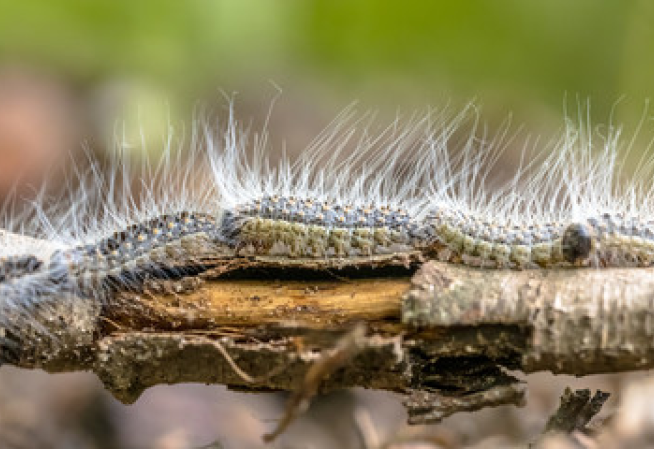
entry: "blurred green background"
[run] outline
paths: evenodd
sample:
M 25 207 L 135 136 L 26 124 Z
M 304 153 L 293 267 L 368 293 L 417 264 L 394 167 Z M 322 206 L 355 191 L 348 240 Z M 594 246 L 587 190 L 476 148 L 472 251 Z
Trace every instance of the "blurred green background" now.
M 567 0 L 409 1 L 400 2 L 371 0 L 358 1 L 246 0 L 231 1 L 125 0 L 77 0 L 17 2 L 2 0 L 0 11 L 0 67 L 39 73 L 61 82 L 87 107 L 98 110 L 94 102 L 110 102 L 109 114 L 104 119 L 129 116 L 126 112 L 138 104 L 141 116 L 156 116 L 163 100 L 174 117 L 187 118 L 194 103 L 215 97 L 221 89 L 228 93 L 237 91 L 251 110 L 264 110 L 275 91 L 272 82 L 282 87 L 290 118 L 310 114 L 328 118 L 352 100 L 360 100 L 364 106 L 389 111 L 477 100 L 491 121 L 512 112 L 519 122 L 546 132 L 560 124 L 565 105 L 590 98 L 592 119 L 605 122 L 611 114 L 616 120 L 628 124 L 641 118 L 645 98 L 652 97 L 654 72 L 654 4 L 646 0 Z

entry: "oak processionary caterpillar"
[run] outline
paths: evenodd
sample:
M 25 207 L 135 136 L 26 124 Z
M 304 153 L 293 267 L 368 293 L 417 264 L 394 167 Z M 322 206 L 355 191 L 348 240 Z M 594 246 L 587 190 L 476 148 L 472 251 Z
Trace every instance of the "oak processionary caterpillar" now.
M 333 261 L 337 267 L 411 253 L 487 269 L 502 268 L 649 266 L 654 260 L 654 214 L 652 210 L 652 159 L 645 159 L 635 176 L 623 181 L 620 130 L 615 127 L 595 134 L 583 120 L 578 127 L 568 122 L 560 138 L 536 153 L 528 163 L 528 151 L 512 179 L 499 186 L 489 185 L 493 168 L 510 139 L 505 129 L 489 137 L 483 129 L 473 106 L 453 115 L 446 110 L 401 124 L 398 120 L 375 134 L 349 108 L 297 158 L 283 157 L 276 164 L 270 159 L 267 135 L 248 132 L 238 124 L 230 106 L 227 120 L 217 128 L 203 119 L 196 124 L 186 152 L 176 150 L 172 133 L 160 163 L 130 164 L 120 144 L 106 177 L 92 160 L 88 170 L 78 169 L 64 200 L 52 201 L 42 193 L 34 203 L 30 218 L 12 216 L 5 207 L 4 226 L 10 233 L 0 235 L 0 348 L 0 361 L 11 354 L 11 336 L 42 331 L 36 315 L 67 302 L 85 301 L 95 307 L 103 303 L 108 289 L 121 288 L 148 274 L 163 277 L 176 273 L 168 258 L 193 260 L 198 246 L 235 258 L 257 255 L 274 258 L 281 264 L 304 259 Z M 132 188 L 134 178 L 139 179 L 139 189 Z

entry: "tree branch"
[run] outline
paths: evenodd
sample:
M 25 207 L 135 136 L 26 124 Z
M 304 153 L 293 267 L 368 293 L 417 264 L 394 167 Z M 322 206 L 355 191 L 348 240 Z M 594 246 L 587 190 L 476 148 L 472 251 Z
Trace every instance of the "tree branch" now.
M 297 261 L 296 267 L 280 266 L 280 262 L 266 258 L 230 259 L 203 257 L 194 259 L 197 275 L 173 280 L 146 279 L 138 290 L 118 291 L 98 313 L 89 313 L 81 300 L 75 304 L 83 310 L 55 309 L 47 322 L 56 332 L 56 340 L 34 340 L 24 347 L 17 365 L 52 371 L 90 370 L 96 373 L 109 391 L 124 402 L 134 402 L 147 387 L 163 383 L 196 382 L 225 385 L 247 391 L 295 390 L 298 385 L 311 385 L 303 399 L 316 392 L 357 386 L 394 391 L 404 395 L 411 423 L 433 422 L 458 411 L 523 402 L 524 386 L 506 370 L 530 372 L 544 370 L 577 375 L 651 368 L 654 364 L 654 269 L 484 270 L 437 262 L 425 263 L 412 279 L 411 275 L 420 255 L 409 258 L 386 257 L 375 260 L 373 270 L 363 258 L 358 268 L 341 269 L 334 261 Z M 356 323 L 365 323 L 367 331 L 357 339 L 356 349 L 335 363 L 324 365 Z M 330 367 L 321 371 L 316 366 Z

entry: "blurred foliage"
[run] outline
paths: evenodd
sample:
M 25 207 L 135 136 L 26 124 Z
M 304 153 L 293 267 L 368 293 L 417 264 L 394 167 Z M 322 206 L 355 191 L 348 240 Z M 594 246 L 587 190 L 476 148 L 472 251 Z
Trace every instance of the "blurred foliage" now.
M 553 0 L 543 1 L 503 0 L 420 1 L 356 0 L 287 0 L 279 3 L 268 0 L 140 0 L 75 0 L 15 2 L 0 0 L 0 63 L 29 64 L 56 73 L 84 88 L 116 80 L 134 81 L 174 101 L 195 102 L 219 90 L 266 90 L 271 79 L 286 91 L 311 94 L 312 101 L 329 105 L 359 98 L 374 106 L 439 104 L 445 99 L 465 100 L 475 98 L 495 112 L 547 111 L 559 117 L 566 98 L 591 98 L 594 117 L 605 121 L 620 97 L 627 96 L 629 107 L 620 106 L 622 118 L 631 121 L 641 117 L 643 100 L 652 96 L 654 71 L 654 4 L 647 0 Z
M 608 97 L 617 93 L 624 41 L 631 8 L 623 1 L 569 1 L 525 2 L 520 0 L 440 2 L 415 3 L 369 0 L 360 2 L 330 1 L 316 3 L 309 13 L 303 30 L 308 37 L 303 48 L 306 54 L 315 56 L 314 61 L 344 68 L 343 75 L 369 79 L 372 73 L 389 73 L 424 85 L 451 86 L 460 91 L 496 89 L 508 92 L 511 97 L 532 93 L 560 105 L 562 92 L 568 91 L 585 95 Z

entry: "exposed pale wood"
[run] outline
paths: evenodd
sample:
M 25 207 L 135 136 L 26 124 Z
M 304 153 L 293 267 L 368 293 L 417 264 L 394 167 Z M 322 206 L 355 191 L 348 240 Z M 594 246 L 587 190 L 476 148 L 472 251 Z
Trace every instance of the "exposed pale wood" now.
M 218 326 L 258 327 L 264 325 L 292 325 L 310 329 L 338 327 L 361 320 L 368 322 L 387 320 L 400 323 L 401 297 L 410 287 L 410 277 L 386 279 L 382 278 L 349 280 L 314 280 L 308 281 L 264 279 L 252 280 L 214 280 L 201 283 L 195 290 L 177 293 L 179 284 L 164 281 L 164 293 L 131 294 L 126 292 L 120 296 L 122 307 L 115 307 L 111 313 L 120 320 L 149 319 L 152 325 L 157 325 L 162 328 L 171 327 L 179 329 L 199 329 Z M 143 308 L 137 312 L 136 307 Z

